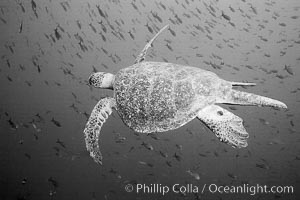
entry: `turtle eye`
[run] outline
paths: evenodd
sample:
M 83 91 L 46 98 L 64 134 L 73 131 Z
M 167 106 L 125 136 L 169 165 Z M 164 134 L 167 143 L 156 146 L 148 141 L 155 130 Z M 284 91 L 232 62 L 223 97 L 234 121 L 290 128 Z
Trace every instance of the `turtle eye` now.
M 220 116 L 224 115 L 223 114 L 223 112 L 221 111 L 217 111 L 217 114 Z

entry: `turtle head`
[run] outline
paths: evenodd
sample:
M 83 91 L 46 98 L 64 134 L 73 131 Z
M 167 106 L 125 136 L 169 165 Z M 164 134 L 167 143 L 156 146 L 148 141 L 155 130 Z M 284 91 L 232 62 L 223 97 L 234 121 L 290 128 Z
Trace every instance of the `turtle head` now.
M 112 74 L 104 72 L 98 72 L 91 74 L 91 76 L 89 78 L 89 84 L 95 87 L 100 88 L 113 89 L 113 85 L 115 76 Z

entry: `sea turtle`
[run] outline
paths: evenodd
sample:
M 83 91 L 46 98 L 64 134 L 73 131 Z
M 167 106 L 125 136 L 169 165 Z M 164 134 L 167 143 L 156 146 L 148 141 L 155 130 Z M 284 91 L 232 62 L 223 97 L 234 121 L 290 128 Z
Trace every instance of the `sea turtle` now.
M 215 133 L 219 140 L 232 146 L 240 148 L 248 145 L 246 139 L 249 137 L 243 125 L 243 120 L 239 117 L 217 105 L 218 103 L 246 105 L 268 106 L 278 108 L 288 108 L 285 104 L 279 101 L 269 98 L 253 94 L 232 89 L 232 86 L 248 86 L 255 85 L 254 83 L 232 82 L 221 79 L 215 73 L 194 67 L 162 62 L 148 62 L 144 61 L 147 50 L 155 39 L 169 25 L 166 25 L 148 42 L 135 61 L 134 65 L 122 69 L 115 75 L 109 73 L 101 72 L 93 73 L 89 78 L 89 84 L 98 88 L 106 88 L 114 90 L 114 96 L 103 98 L 94 107 L 84 130 L 86 146 L 95 162 L 102 164 L 102 156 L 98 145 L 100 131 L 103 124 L 111 113 L 113 108 L 117 111 L 119 115 L 125 124 L 136 132 L 144 133 L 161 132 L 176 129 L 184 125 L 196 117 Z

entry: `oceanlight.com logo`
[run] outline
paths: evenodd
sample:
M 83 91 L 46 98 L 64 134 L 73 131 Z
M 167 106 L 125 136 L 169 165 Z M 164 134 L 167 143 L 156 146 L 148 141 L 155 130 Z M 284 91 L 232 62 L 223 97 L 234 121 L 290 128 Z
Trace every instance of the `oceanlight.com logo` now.
M 257 184 L 255 185 L 244 184 L 240 185 L 225 185 L 209 184 L 205 184 L 201 186 L 192 184 L 180 185 L 182 184 L 175 184 L 171 186 L 159 184 L 139 184 L 133 185 L 128 183 L 125 187 L 125 192 L 134 192 L 138 194 L 158 194 L 165 195 L 171 192 L 173 193 L 184 194 L 199 193 L 203 194 L 206 192 L 213 194 L 248 194 L 252 196 L 258 194 L 294 194 L 294 186 L 270 186 Z

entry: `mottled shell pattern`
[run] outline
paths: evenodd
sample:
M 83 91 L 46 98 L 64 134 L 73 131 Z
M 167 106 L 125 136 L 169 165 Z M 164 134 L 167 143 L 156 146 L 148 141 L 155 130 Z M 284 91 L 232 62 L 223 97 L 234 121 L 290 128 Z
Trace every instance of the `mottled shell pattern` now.
M 138 132 L 148 133 L 153 132 L 161 132 L 174 129 L 179 127 L 194 119 L 199 111 L 208 105 L 212 105 L 229 92 L 231 88 L 231 84 L 226 81 L 221 79 L 214 73 L 193 67 L 169 63 L 157 62 L 142 62 L 120 70 L 115 76 L 114 89 L 114 96 L 116 100 L 116 108 L 124 123 L 134 130 Z

